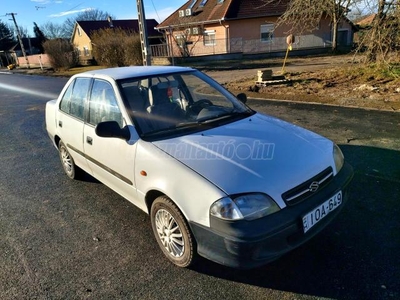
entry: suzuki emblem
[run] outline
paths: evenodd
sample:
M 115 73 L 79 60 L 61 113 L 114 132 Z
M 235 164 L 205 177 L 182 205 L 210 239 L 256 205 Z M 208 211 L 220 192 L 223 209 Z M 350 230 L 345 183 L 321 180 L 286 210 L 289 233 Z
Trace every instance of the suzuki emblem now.
M 311 183 L 309 187 L 309 191 L 314 193 L 315 192 L 318 190 L 319 186 L 319 182 L 315 181 Z

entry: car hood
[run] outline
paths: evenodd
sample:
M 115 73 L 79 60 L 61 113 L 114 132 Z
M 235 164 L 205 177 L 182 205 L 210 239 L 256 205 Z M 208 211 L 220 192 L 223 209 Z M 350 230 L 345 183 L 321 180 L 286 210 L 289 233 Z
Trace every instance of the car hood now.
M 333 164 L 332 141 L 307 130 L 279 119 L 257 113 L 250 117 L 225 125 L 198 133 L 160 141 L 153 142 L 157 147 L 204 177 L 217 186 L 229 195 L 251 192 L 263 192 L 274 198 L 281 207 L 286 206 L 281 197 L 281 194 L 309 179 Z

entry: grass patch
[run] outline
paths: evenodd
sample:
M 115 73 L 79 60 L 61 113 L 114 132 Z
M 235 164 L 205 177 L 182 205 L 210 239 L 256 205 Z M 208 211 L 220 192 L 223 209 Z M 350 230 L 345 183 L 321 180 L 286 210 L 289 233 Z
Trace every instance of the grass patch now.
M 360 80 L 366 81 L 377 80 L 393 80 L 400 79 L 400 64 L 371 64 L 369 65 L 361 66 L 354 68 L 344 69 L 343 71 L 351 75 Z
M 69 77 L 79 73 L 95 70 L 102 69 L 106 68 L 103 66 L 81 66 L 79 67 L 75 67 L 68 70 L 63 71 L 59 71 L 55 72 L 55 75 Z

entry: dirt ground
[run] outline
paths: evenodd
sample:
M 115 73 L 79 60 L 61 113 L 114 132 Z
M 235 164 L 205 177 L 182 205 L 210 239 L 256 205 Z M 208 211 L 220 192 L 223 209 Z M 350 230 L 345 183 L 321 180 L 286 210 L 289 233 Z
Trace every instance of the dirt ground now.
M 400 78 L 390 80 L 367 74 L 357 74 L 357 69 L 360 65 L 360 59 L 351 55 L 342 55 L 338 56 L 311 57 L 301 58 L 289 58 L 284 69 L 285 81 L 273 81 L 267 84 L 256 84 L 258 70 L 272 70 L 274 77 L 282 74 L 283 59 L 266 60 L 256 68 L 239 69 L 244 66 L 232 66 L 230 70 L 216 70 L 210 69 L 206 70 L 209 75 L 221 83 L 233 93 L 245 92 L 250 97 L 265 99 L 289 100 L 303 102 L 320 103 L 351 107 L 359 107 L 392 111 L 400 111 Z

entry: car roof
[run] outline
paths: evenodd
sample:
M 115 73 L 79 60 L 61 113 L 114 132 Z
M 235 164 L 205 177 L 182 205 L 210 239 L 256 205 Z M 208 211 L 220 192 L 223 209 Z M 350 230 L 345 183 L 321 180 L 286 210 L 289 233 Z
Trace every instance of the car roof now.
M 194 69 L 187 67 L 165 66 L 132 66 L 130 67 L 121 67 L 101 69 L 84 72 L 76 75 L 77 76 L 92 76 L 96 77 L 97 76 L 104 77 L 106 76 L 116 80 L 135 77 L 143 77 L 161 75 L 165 74 L 183 72 L 194 71 Z

